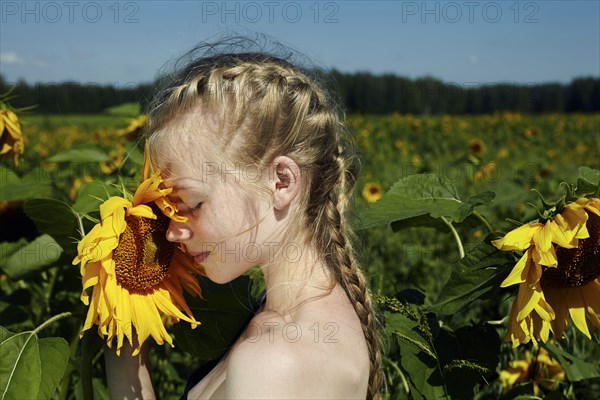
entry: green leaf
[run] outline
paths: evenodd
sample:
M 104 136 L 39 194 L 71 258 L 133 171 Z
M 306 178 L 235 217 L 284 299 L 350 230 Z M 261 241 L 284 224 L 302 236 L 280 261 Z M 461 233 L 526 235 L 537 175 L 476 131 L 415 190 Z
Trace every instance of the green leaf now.
M 109 394 L 107 389 L 102 379 L 97 378 L 93 378 L 92 382 L 93 390 L 93 399 L 98 400 L 110 400 Z
M 439 332 L 434 341 L 435 347 L 445 371 L 444 378 L 447 390 L 453 399 L 472 399 L 474 395 L 474 390 L 477 385 L 493 380 L 494 372 L 499 361 L 499 357 L 501 341 L 496 329 L 490 325 L 483 324 L 479 325 L 463 327 L 454 331 L 446 327 Z
M 28 241 L 24 238 L 22 238 L 16 242 L 4 242 L 0 243 L 0 266 L 2 266 L 9 257 L 20 249 L 27 245 Z
M 42 375 L 40 366 L 41 364 L 38 345 L 36 336 L 34 332 L 13 333 L 0 326 L 0 353 L 2 356 L 0 359 L 0 400 L 19 399 L 37 399 L 39 384 Z
M 472 196 L 457 209 L 458 220 L 455 216 L 455 222 L 461 222 L 474 211 L 475 206 L 481 205 L 485 205 L 489 204 L 493 201 L 495 197 L 495 193 L 490 191 L 485 191 Z
M 137 144 L 132 142 L 127 142 L 126 147 L 127 161 L 131 162 L 136 165 L 141 167 L 143 165 L 144 157 L 143 148 L 141 149 Z
M 49 235 L 43 234 L 31 242 L 27 243 L 17 242 L 23 245 L 18 248 L 11 246 L 5 246 L 6 244 L 2 242 L 2 259 L 0 259 L 0 266 L 10 278 L 15 280 L 20 279 L 29 274 L 41 271 L 50 266 L 59 259 L 63 251 L 62 247 Z M 10 252 L 5 259 L 4 254 L 5 249 Z
M 78 222 L 77 217 L 71 207 L 65 203 L 54 199 L 31 199 L 24 202 L 24 210 L 28 217 L 33 220 L 36 226 L 41 233 L 45 233 L 51 235 L 62 248 L 66 252 L 71 253 L 75 251 L 76 242 L 76 238 L 80 237 L 78 230 Z
M 600 377 L 600 365 L 596 363 L 592 364 L 584 361 L 578 358 L 556 346 L 548 342 L 542 344 L 542 346 L 546 348 L 550 355 L 558 361 L 565 372 L 569 381 L 575 382 L 587 379 Z
M 485 192 L 472 197 L 466 202 L 460 201 L 456 188 L 448 179 L 434 174 L 415 174 L 404 178 L 396 182 L 384 196 L 376 203 L 361 213 L 359 220 L 357 230 L 424 215 L 428 215 L 433 218 L 448 217 L 457 222 L 464 220 L 472 211 L 475 206 L 490 201 L 493 196 L 493 192 Z
M 588 167 L 580 167 L 576 187 L 577 185 L 576 193 L 579 195 L 594 193 L 598 188 L 600 184 L 600 170 L 592 169 Z
M 405 372 L 413 399 L 428 399 L 443 398 L 444 394 L 444 390 L 435 354 L 429 343 L 420 332 L 418 322 L 402 314 L 398 313 L 384 312 L 386 324 L 386 331 L 394 337 L 398 343 L 400 351 L 400 366 Z
M 419 332 L 419 327 L 418 322 L 413 320 L 407 316 L 399 313 L 393 313 L 385 311 L 384 315 L 386 322 L 386 331 L 391 334 L 396 336 L 398 340 L 407 343 L 423 352 L 428 356 L 435 360 L 436 356 L 427 341 Z
M 432 228 L 440 232 L 448 232 L 448 226 L 441 220 L 437 218 L 433 218 L 427 214 L 423 214 L 415 217 L 407 218 L 401 220 L 395 221 L 391 223 L 391 227 L 394 232 L 397 232 L 404 229 L 411 228 L 419 227 Z
M 97 162 L 102 162 L 109 161 L 110 157 L 103 151 L 95 146 L 79 146 L 81 147 L 71 149 L 54 155 L 48 158 L 48 161 L 53 162 L 76 162 L 80 163 Z
M 98 400 L 111 400 L 107 389 L 105 379 L 93 378 L 91 383 L 92 389 L 92 396 L 86 398 L 83 394 L 82 385 L 76 385 L 74 393 L 74 400 L 85 400 L 89 399 Z
M 31 399 L 44 400 L 52 397 L 65 371 L 69 357 L 69 346 L 63 338 L 52 338 L 38 339 L 35 331 L 29 331 L 18 333 L 12 333 L 4 328 L 0 327 L 0 370 L 0 400 L 19 399 Z
M 203 299 L 186 296 L 186 300 L 195 317 L 202 324 L 191 330 L 189 323 L 181 322 L 174 325 L 173 330 L 175 335 L 176 345 L 202 360 L 212 360 L 222 355 L 228 349 L 248 320 L 253 314 L 251 310 L 257 308 L 250 296 L 251 283 L 248 276 L 242 276 L 227 284 L 219 285 L 211 282 L 207 279 L 200 279 Z
M 108 185 L 100 181 L 94 181 L 92 182 L 86 182 L 81 185 L 79 189 L 77 199 L 73 206 L 73 210 L 79 213 L 88 213 L 98 211 L 100 205 L 112 195 L 119 195 L 120 191 L 112 185 Z
M 40 400 L 51 399 L 65 372 L 69 358 L 69 347 L 67 342 L 62 338 L 54 337 L 38 339 L 39 353 L 41 364 L 41 377 L 37 399 Z
M 7 201 L 24 200 L 29 198 L 49 196 L 52 191 L 52 186 L 49 174 L 43 168 L 37 168 L 20 177 L 13 171 L 0 165 L 0 181 L 2 185 L 0 192 L 0 201 Z
M 500 284 L 506 277 L 512 266 L 512 262 L 506 252 L 502 252 L 491 245 L 486 243 L 481 243 L 468 252 L 465 257 L 452 266 L 452 271 L 435 304 L 430 307 L 430 311 L 444 315 L 454 314 L 473 301 L 477 299 L 490 297 L 498 289 Z

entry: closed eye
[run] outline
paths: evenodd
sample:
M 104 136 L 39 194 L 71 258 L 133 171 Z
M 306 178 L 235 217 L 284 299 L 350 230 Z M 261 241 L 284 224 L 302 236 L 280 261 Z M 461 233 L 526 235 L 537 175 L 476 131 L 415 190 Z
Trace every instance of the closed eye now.
M 200 211 L 203 203 L 201 201 L 194 206 L 190 208 L 192 215 L 196 216 Z

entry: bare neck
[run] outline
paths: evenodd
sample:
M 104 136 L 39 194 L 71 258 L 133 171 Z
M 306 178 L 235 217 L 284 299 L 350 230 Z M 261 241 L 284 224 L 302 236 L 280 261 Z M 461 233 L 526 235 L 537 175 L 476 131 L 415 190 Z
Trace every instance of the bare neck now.
M 275 261 L 261 267 L 266 282 L 266 302 L 264 310 L 278 313 L 284 317 L 288 316 L 293 318 L 297 310 L 304 302 L 327 295 L 331 292 L 333 279 L 324 262 L 318 258 L 316 250 L 308 247 L 298 248 L 295 257 L 284 254 Z

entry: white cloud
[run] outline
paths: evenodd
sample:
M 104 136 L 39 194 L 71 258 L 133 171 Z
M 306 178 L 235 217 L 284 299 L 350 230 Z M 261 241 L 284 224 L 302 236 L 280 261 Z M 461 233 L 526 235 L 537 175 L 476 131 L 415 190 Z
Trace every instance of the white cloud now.
M 479 59 L 477 55 L 472 54 L 470 55 L 469 55 L 467 59 L 469 63 L 473 64 L 477 64 L 479 61 Z
M 23 60 L 17 53 L 13 52 L 8 52 L 6 53 L 0 53 L 0 63 L 9 65 L 22 64 L 23 64 Z

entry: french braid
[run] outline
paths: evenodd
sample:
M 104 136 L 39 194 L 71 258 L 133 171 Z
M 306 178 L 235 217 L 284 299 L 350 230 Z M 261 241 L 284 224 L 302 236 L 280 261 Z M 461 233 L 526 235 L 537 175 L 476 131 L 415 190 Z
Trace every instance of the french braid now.
M 262 53 L 240 53 L 211 56 L 198 59 L 176 75 L 167 78 L 167 86 L 151 106 L 150 119 L 150 131 L 158 132 L 173 116 L 190 108 L 200 99 L 209 107 L 216 109 L 227 107 L 227 130 L 221 134 L 222 144 L 236 160 L 255 163 L 264 168 L 278 155 L 287 155 L 296 161 L 304 173 L 307 190 L 301 196 L 297 222 L 289 225 L 304 228 L 304 233 L 324 256 L 325 262 L 335 280 L 343 288 L 360 320 L 370 355 L 370 369 L 367 399 L 380 399 L 381 357 L 371 298 L 364 275 L 358 267 L 352 243 L 352 233 L 345 216 L 358 172 L 353 155 L 347 153 L 344 141 L 346 132 L 339 118 L 339 110 L 336 104 L 314 79 L 287 61 Z M 244 139 L 240 145 L 238 137 L 243 132 Z M 239 142 L 233 147 L 234 138 Z

